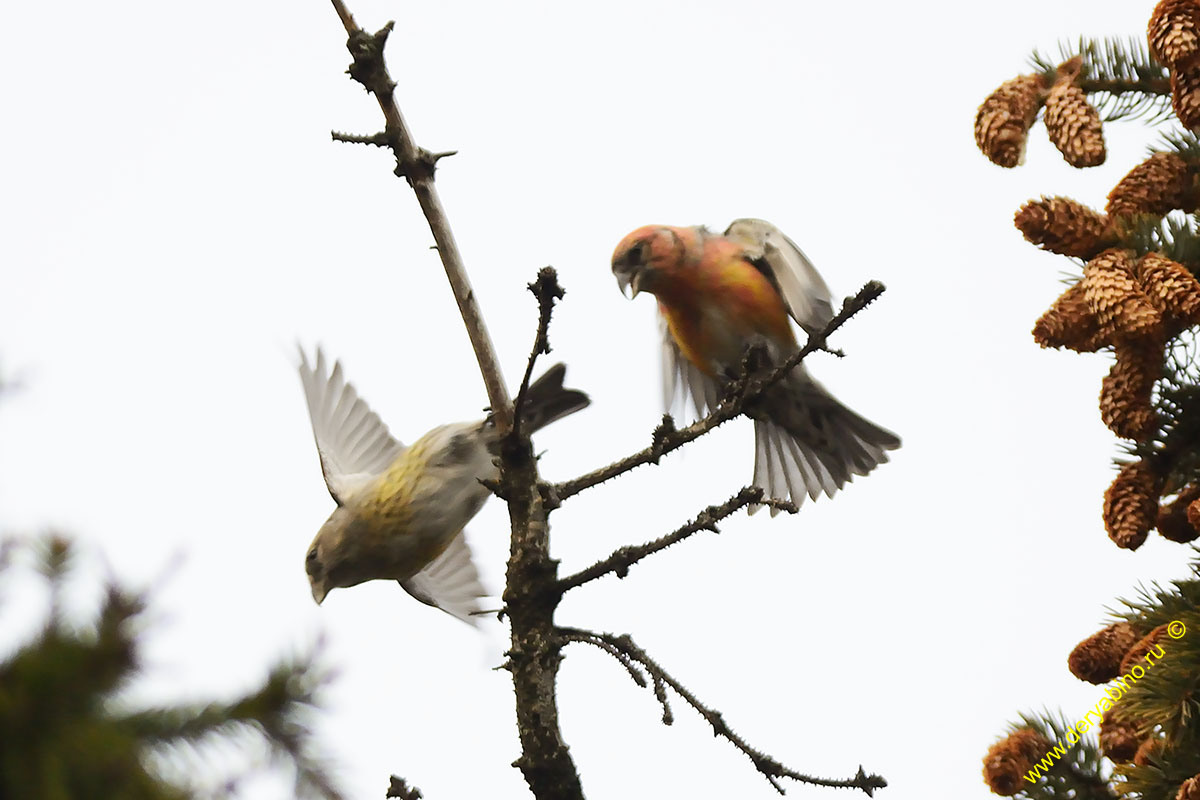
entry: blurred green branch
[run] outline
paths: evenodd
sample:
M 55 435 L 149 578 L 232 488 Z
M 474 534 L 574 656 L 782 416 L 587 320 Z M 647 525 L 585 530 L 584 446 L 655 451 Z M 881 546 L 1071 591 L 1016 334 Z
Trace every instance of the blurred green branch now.
M 140 674 L 139 652 L 147 597 L 109 583 L 92 619 L 80 626 L 69 623 L 62 609 L 61 597 L 76 553 L 67 539 L 53 536 L 35 544 L 9 539 L 0 544 L 0 588 L 8 587 L 21 556 L 31 555 L 50 591 L 50 610 L 40 631 L 0 663 L 0 798 L 7 800 L 66 800 L 85 797 L 158 800 L 200 797 L 207 787 L 223 786 L 223 795 L 245 775 L 231 773 L 229 764 L 215 764 L 202 775 L 190 776 L 187 787 L 166 776 L 154 764 L 171 764 L 187 751 L 194 756 L 222 741 L 242 741 L 247 733 L 264 741 L 278 760 L 294 768 L 296 795 L 337 800 L 341 797 L 312 751 L 309 721 L 323 680 L 310 657 L 276 664 L 261 685 L 229 702 L 129 710 L 118 697 Z M 14 605 L 3 604 L 0 609 L 14 614 Z

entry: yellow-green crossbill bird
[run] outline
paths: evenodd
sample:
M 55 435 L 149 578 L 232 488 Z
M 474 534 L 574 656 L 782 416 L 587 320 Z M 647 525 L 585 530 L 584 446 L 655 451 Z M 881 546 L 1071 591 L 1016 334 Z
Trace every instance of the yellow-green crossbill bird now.
M 779 363 L 799 349 L 788 316 L 809 332 L 821 331 L 833 317 L 830 290 L 803 252 L 775 226 L 758 219 L 738 219 L 720 236 L 702 227 L 643 226 L 624 237 L 613 254 L 612 269 L 623 292 L 649 292 L 657 297 L 663 338 L 664 399 L 669 412 L 680 388 L 701 416 L 718 405 L 723 383 L 735 375 L 749 346 L 762 343 L 772 363 Z M 830 497 L 856 474 L 865 475 L 889 458 L 886 451 L 900 447 L 900 438 L 849 410 L 815 381 L 802 363 L 746 411 L 754 420 L 756 444 L 753 482 L 771 497 L 801 504 L 806 494 L 815 500 L 823 490 Z
M 300 372 L 325 482 L 338 506 L 322 526 L 306 554 L 306 568 L 314 599 L 319 605 L 333 588 L 353 586 L 372 579 L 396 580 L 412 596 L 474 625 L 484 591 L 462 532 L 491 494 L 479 479 L 497 479 L 498 433 L 491 419 L 442 425 L 429 431 L 407 448 L 391 436 L 385 425 L 343 378 L 341 365 L 335 362 L 330 371 L 320 348 L 312 365 L 301 350 Z M 589 405 L 587 394 L 564 387 L 565 365 L 557 364 L 529 386 L 522 410 L 522 423 L 530 433 Z

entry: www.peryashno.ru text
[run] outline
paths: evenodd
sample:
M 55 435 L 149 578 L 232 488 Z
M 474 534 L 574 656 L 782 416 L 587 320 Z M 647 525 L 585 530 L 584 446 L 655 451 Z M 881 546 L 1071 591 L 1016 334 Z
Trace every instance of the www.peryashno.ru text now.
M 1043 774 L 1049 771 L 1056 761 L 1065 757 L 1069 749 L 1080 741 L 1081 736 L 1093 725 L 1099 726 L 1106 712 L 1114 706 L 1119 699 L 1125 695 L 1135 683 L 1146 675 L 1146 669 L 1139 664 L 1134 664 L 1126 674 L 1118 677 L 1105 689 L 1105 694 L 1092 710 L 1086 712 L 1085 717 L 1068 730 L 1065 736 L 1066 746 L 1063 745 L 1063 739 L 1057 740 L 1054 746 L 1023 778 L 1031 783 L 1036 784 Z M 1143 657 L 1150 668 L 1164 657 L 1166 652 L 1159 643 Z M 1177 620 L 1167 624 L 1167 634 L 1174 639 L 1179 639 L 1187 632 L 1183 623 Z M 1095 722 L 1090 721 L 1092 716 L 1096 716 Z

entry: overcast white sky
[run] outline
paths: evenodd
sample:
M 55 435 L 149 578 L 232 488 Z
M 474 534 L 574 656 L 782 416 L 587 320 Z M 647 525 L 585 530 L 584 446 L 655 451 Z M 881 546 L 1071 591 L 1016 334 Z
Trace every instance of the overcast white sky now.
M 957 2 L 352 3 L 364 28 L 398 19 L 387 54 L 400 103 L 421 146 L 461 151 L 439 171 L 439 186 L 510 382 L 520 377 L 536 318 L 525 284 L 552 263 L 568 291 L 551 330 L 555 353 L 594 406 L 538 436 L 545 477 L 562 480 L 644 446 L 661 410 L 652 300 L 624 301 L 608 269 L 613 245 L 643 223 L 717 225 L 748 214 L 772 220 L 799 242 L 840 296 L 877 277 L 890 289 L 833 340 L 848 358 L 814 357 L 809 368 L 853 408 L 904 436 L 892 464 L 795 516 L 737 518 L 631 570 L 572 593 L 559 610 L 561 623 L 629 633 L 754 745 L 802 772 L 849 777 L 860 764 L 890 780 L 880 798 L 985 797 L 980 758 L 1016 711 L 1051 706 L 1075 716 L 1097 693 L 1068 674 L 1065 656 L 1136 583 L 1184 575 L 1188 550 L 1155 537 L 1135 555 L 1108 542 L 1098 513 L 1117 447 L 1095 408 L 1107 358 L 1038 350 L 1028 333 L 1070 263 L 1025 244 L 1010 219 L 1027 197 L 1062 193 L 1097 206 L 1154 137 L 1135 122 L 1107 125 L 1108 164 L 1085 172 L 1069 168 L 1036 127 L 1023 169 L 994 168 L 973 147 L 973 112 L 994 86 L 1026 69 L 1028 51 L 1079 35 L 1142 34 L 1153 3 L 1018 0 L 998 6 Z M 524 796 L 508 675 L 488 670 L 479 634 L 383 582 L 333 593 L 323 607 L 313 605 L 302 566 L 305 547 L 330 510 L 294 365 L 294 342 L 322 343 L 400 439 L 411 441 L 436 423 L 476 417 L 487 398 L 423 217 L 383 151 L 330 143 L 330 129 L 372 133 L 382 125 L 376 103 L 346 77 L 345 34 L 328 3 L 44 3 L 14 3 L 0 29 L 6 124 L 0 130 L 0 365 L 24 385 L 0 404 L 0 527 L 9 532 L 60 528 L 76 535 L 128 582 L 153 582 L 181 552 L 184 562 L 159 592 L 146 696 L 229 694 L 260 678 L 269 660 L 327 637 L 326 659 L 339 670 L 320 729 L 353 798 L 382 798 L 391 771 L 407 777 L 430 799 Z M 656 701 L 599 651 L 571 648 L 560 677 L 561 723 L 589 797 L 775 796 L 750 763 L 677 701 L 675 727 L 660 726 Z M 582 495 L 553 516 L 554 553 L 571 572 L 623 545 L 657 537 L 748 483 L 753 465 L 750 425 L 739 420 L 662 465 Z M 507 551 L 507 511 L 492 502 L 468 529 L 484 573 L 498 592 Z M 12 647 L 38 604 L 21 594 L 0 621 L 0 653 Z M 284 796 L 268 781 L 255 797 Z

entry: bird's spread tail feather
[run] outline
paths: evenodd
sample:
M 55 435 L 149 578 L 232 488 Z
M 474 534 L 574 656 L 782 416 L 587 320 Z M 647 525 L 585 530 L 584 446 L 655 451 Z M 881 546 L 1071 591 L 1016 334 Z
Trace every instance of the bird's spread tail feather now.
M 581 391 L 564 387 L 566 365 L 557 363 L 529 385 L 521 411 L 521 422 L 530 434 L 561 418 L 587 407 L 591 402 L 587 394 Z
M 767 413 L 755 419 L 756 454 L 754 472 L 755 485 L 761 487 L 770 499 L 790 499 L 799 507 L 807 497 L 815 500 L 822 492 L 831 497 L 856 475 L 865 476 L 878 465 L 889 460 L 887 452 L 900 446 L 900 437 L 862 417 L 842 404 L 808 376 L 795 375 L 768 398 L 764 408 Z

